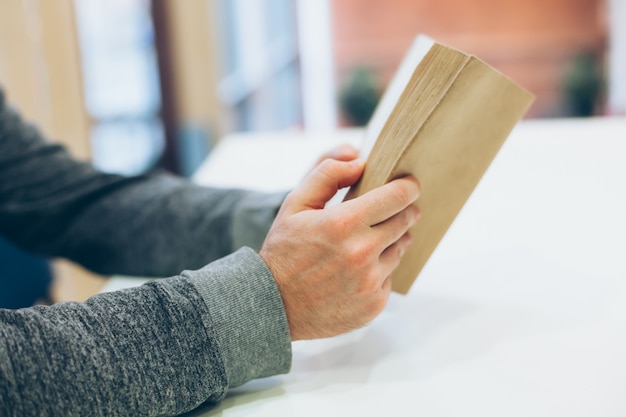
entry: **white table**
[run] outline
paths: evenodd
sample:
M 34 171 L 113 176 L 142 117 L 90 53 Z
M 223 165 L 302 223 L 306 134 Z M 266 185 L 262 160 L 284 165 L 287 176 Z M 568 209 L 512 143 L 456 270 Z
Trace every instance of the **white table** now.
M 550 416 L 626 416 L 626 119 L 524 121 L 516 128 L 407 296 L 392 295 L 387 309 L 373 323 L 355 332 L 331 339 L 295 343 L 291 374 L 254 381 L 232 391 L 220 405 L 189 413 L 194 416 L 461 416 Z M 325 137 L 287 134 L 277 138 L 264 135 L 227 137 L 197 174 L 196 180 L 205 184 L 273 189 L 286 188 L 296 184 L 320 151 L 339 141 L 358 142 L 359 132 L 351 131 Z

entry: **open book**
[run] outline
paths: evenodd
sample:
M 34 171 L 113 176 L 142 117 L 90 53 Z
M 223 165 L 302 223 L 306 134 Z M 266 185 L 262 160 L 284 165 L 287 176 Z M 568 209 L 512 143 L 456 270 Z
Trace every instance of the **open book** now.
M 411 229 L 412 244 L 393 276 L 393 291 L 406 294 L 427 261 L 478 183 L 512 129 L 525 113 L 533 100 L 533 96 L 497 71 L 475 57 L 440 44 L 425 36 L 418 36 L 403 61 L 381 100 L 368 126 L 361 156 L 367 159 L 364 175 L 348 192 L 346 199 L 353 198 L 398 177 L 411 174 L 420 180 L 421 194 L 418 202 L 421 212 L 421 221 Z

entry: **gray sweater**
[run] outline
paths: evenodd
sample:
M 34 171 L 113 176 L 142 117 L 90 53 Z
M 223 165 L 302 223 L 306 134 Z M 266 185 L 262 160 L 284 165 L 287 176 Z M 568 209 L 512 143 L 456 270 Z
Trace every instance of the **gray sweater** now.
M 67 303 L 16 310 L 0 310 L 0 416 L 138 416 L 177 415 L 208 401 L 219 401 L 229 388 L 256 378 L 288 372 L 291 361 L 291 345 L 287 321 L 280 294 L 271 273 L 253 248 L 258 249 L 283 197 L 238 190 L 224 190 L 199 187 L 172 176 L 156 175 L 131 178 L 97 172 L 90 165 L 73 160 L 62 146 L 46 143 L 35 128 L 24 123 L 6 103 L 0 90 L 0 234 L 21 247 L 52 257 L 66 257 L 100 273 L 172 277 L 127 290 L 97 295 L 82 303 Z

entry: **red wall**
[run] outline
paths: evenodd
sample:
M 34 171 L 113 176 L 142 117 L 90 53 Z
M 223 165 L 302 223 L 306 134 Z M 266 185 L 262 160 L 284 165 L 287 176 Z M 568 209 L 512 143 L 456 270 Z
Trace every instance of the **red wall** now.
M 606 32 L 604 20 L 604 0 L 333 0 L 333 16 L 334 56 L 338 80 L 342 82 L 352 67 L 364 64 L 374 67 L 382 84 L 386 84 L 415 35 L 422 32 L 441 42 L 475 55 L 492 65 L 534 93 L 538 98 L 529 112 L 528 116 L 553 116 L 562 113 L 559 95 L 564 72 L 572 56 L 585 49 L 592 49 L 601 53 L 605 50 Z

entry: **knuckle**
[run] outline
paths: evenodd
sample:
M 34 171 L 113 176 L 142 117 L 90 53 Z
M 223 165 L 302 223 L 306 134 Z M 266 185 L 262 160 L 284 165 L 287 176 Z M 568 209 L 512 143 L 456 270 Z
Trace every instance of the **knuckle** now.
M 281 208 L 291 206 L 297 199 L 297 190 L 293 190 L 286 195 L 282 205 L 281 204 Z
M 407 205 L 411 203 L 411 197 L 410 192 L 407 186 L 404 183 L 396 181 L 392 190 L 393 194 L 393 198 L 397 199 L 400 202 Z
M 348 251 L 348 258 L 350 261 L 350 263 L 358 267 L 363 267 L 370 264 L 372 257 L 375 252 L 373 246 L 370 242 L 364 240 L 356 242 L 349 246 Z
M 358 293 L 362 295 L 370 296 L 377 293 L 380 289 L 380 278 L 372 269 L 364 274 L 359 282 L 357 289 Z
M 404 253 L 404 249 L 403 245 L 399 242 L 397 242 L 393 245 L 392 249 L 394 253 L 394 260 L 397 260 L 399 263 L 400 257 L 401 259 Z
M 409 227 L 407 228 L 409 228 L 416 224 L 419 220 L 421 216 L 419 209 L 414 205 L 410 205 L 406 213 L 405 220 L 406 218 L 406 223 Z
M 388 298 L 387 294 L 381 291 L 377 295 L 377 296 L 372 299 L 370 307 L 370 311 L 372 314 L 372 319 L 379 315 L 383 311 L 387 304 Z
M 415 217 L 415 222 L 417 223 L 421 218 L 421 211 L 418 206 L 414 205 L 412 205 L 414 217 Z
M 336 160 L 327 158 L 322 161 L 319 165 L 318 169 L 321 174 L 329 178 L 334 179 L 336 176 L 337 171 L 340 167 L 340 162 Z
M 380 284 L 379 279 L 369 279 L 368 281 L 367 279 L 363 288 L 366 294 L 371 295 L 377 293 L 380 289 Z
M 410 208 L 406 210 L 405 210 L 402 217 L 402 225 L 405 230 L 411 227 L 415 222 L 415 215 L 412 209 Z
M 346 216 L 339 212 L 329 212 L 327 219 L 326 226 L 329 232 L 342 238 L 350 235 L 352 230 L 352 218 Z

